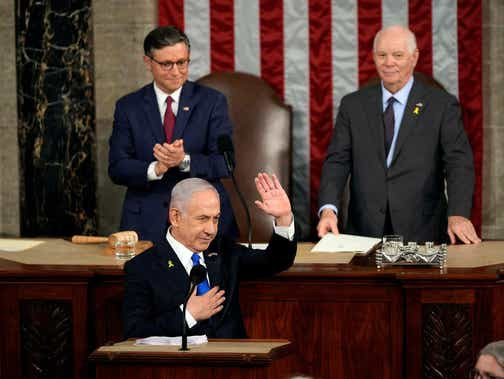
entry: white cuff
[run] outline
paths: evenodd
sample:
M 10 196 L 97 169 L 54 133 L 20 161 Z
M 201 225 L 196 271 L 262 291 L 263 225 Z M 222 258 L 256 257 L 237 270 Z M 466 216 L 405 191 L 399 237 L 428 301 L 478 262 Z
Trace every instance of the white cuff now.
M 285 238 L 291 241 L 294 239 L 295 230 L 294 221 L 294 216 L 292 216 L 292 221 L 290 225 L 288 226 L 278 226 L 275 224 L 275 220 L 273 220 L 273 224 L 274 232 L 280 236 Z
M 191 328 L 197 324 L 197 322 L 188 310 L 186 308 L 185 319 L 189 329 L 190 328 Z M 183 304 L 180 305 L 180 310 L 183 311 Z
M 318 212 L 318 217 L 320 218 L 322 211 L 326 209 L 331 209 L 336 215 L 336 216 L 338 215 L 338 211 L 337 207 L 331 204 L 323 204 L 325 205 L 321 206 Z
M 157 161 L 154 161 L 149 164 L 147 174 L 147 180 L 150 181 L 158 180 L 162 179 L 164 174 L 162 174 L 159 176 L 156 174 L 155 169 L 155 168 Z

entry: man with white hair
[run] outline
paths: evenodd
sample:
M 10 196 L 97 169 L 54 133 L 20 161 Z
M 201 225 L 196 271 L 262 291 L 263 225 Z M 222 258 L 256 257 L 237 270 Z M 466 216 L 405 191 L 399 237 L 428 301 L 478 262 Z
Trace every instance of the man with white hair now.
M 219 219 L 221 212 L 218 192 L 209 182 L 198 178 L 185 179 L 176 184 L 172 190 L 169 213 L 170 225 L 165 238 L 152 248 L 125 263 L 124 332 L 126 338 L 156 336 L 181 336 L 184 317 L 190 335 L 205 335 L 215 338 L 245 338 L 246 334 L 241 315 L 238 294 L 239 280 L 269 276 L 286 269 L 293 264 L 297 246 L 294 236 L 294 223 L 289 199 L 276 177 L 261 173 L 255 178 L 256 187 L 261 199 L 254 202 L 260 209 L 274 218 L 274 231 L 266 250 L 256 250 L 234 243 L 232 239 L 217 234 Z M 188 300 L 186 312 L 183 317 L 182 306 L 190 286 L 189 275 L 192 267 L 200 264 L 205 266 L 208 274 L 206 279 L 197 287 Z
M 322 171 L 319 198 L 319 210 L 320 220 L 317 227 L 320 238 L 328 232 L 338 233 L 338 212 L 337 205 L 343 193 L 348 177 L 350 177 L 350 199 L 346 229 L 347 233 L 378 237 L 388 234 L 399 234 L 404 236 L 405 241 L 423 242 L 427 241 L 455 243 L 457 238 L 464 243 L 476 243 L 481 242 L 470 220 L 475 175 L 471 149 L 461 119 L 461 110 L 456 98 L 444 91 L 421 82 L 413 74 L 419 55 L 414 34 L 407 28 L 400 26 L 390 26 L 378 32 L 375 37 L 373 49 L 374 62 L 381 82 L 375 85 L 370 85 L 343 97 Z
M 470 379 L 504 379 L 504 340 L 493 342 L 487 345 L 480 351 L 477 362 L 474 369 L 471 371 Z

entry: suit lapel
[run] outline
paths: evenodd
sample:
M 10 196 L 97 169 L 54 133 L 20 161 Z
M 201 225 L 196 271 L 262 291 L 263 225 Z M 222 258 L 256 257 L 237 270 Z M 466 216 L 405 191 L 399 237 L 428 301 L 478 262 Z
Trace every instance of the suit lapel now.
M 375 147 L 380 160 L 380 161 L 384 163 L 384 167 L 386 167 L 385 149 L 384 144 L 383 111 L 381 85 L 377 85 L 372 88 L 370 88 L 368 97 L 366 99 L 365 109 L 368 119 L 368 124 L 373 141 L 376 141 Z
M 186 81 L 182 88 L 179 103 L 173 136 L 173 140 L 182 138 L 183 133 L 186 126 L 190 117 L 192 112 L 198 101 L 198 97 L 194 95 L 194 82 Z
M 148 122 L 148 126 L 154 136 L 157 143 L 164 143 L 166 138 L 164 132 L 158 105 L 152 82 L 151 85 L 147 86 L 145 90 L 143 101 L 143 108 L 147 118 Z
M 186 271 L 183 265 L 178 258 L 170 244 L 164 239 L 156 245 L 156 250 L 159 258 L 157 262 L 163 272 L 166 273 L 166 277 L 172 286 L 176 285 L 184 291 L 184 296 L 188 289 L 189 283 L 189 279 Z
M 392 166 L 396 160 L 404 144 L 411 132 L 416 127 L 420 114 L 414 112 L 416 105 L 420 103 L 422 104 L 422 112 L 425 109 L 426 99 L 424 99 L 425 88 L 419 80 L 415 80 L 407 101 L 400 127 L 392 160 L 390 165 Z
M 222 280 L 221 263 L 222 263 L 220 254 L 209 251 L 205 251 L 204 254 L 205 263 L 207 268 L 208 276 L 210 280 L 210 287 L 218 286 L 222 288 L 223 286 Z

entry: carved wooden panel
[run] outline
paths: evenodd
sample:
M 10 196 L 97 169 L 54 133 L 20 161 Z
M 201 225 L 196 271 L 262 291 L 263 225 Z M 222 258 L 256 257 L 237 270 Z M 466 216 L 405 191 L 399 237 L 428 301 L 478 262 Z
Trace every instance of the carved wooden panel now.
M 69 378 L 73 377 L 73 352 L 72 329 L 72 306 L 70 302 L 62 301 L 23 300 L 20 304 L 20 318 L 22 377 L 27 378 L 47 379 Z
M 422 336 L 423 362 L 423 378 L 428 379 L 448 379 L 463 378 L 467 376 L 472 364 L 472 348 L 473 344 L 472 333 L 471 306 L 466 304 L 426 304 L 422 306 L 423 332 Z

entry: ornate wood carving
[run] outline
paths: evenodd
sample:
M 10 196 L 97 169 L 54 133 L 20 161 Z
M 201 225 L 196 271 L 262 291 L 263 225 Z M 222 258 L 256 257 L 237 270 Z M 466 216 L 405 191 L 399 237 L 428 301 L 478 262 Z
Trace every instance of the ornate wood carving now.
M 52 378 L 52 379 L 73 377 L 73 365 L 72 316 L 71 302 L 59 301 L 26 300 L 21 302 L 20 309 L 22 378 Z
M 472 353 L 472 332 L 471 309 L 469 305 L 463 304 L 424 304 L 422 308 L 423 330 L 422 344 L 423 352 L 423 378 L 428 379 L 441 379 L 462 378 L 466 377 L 471 367 L 473 354 Z

